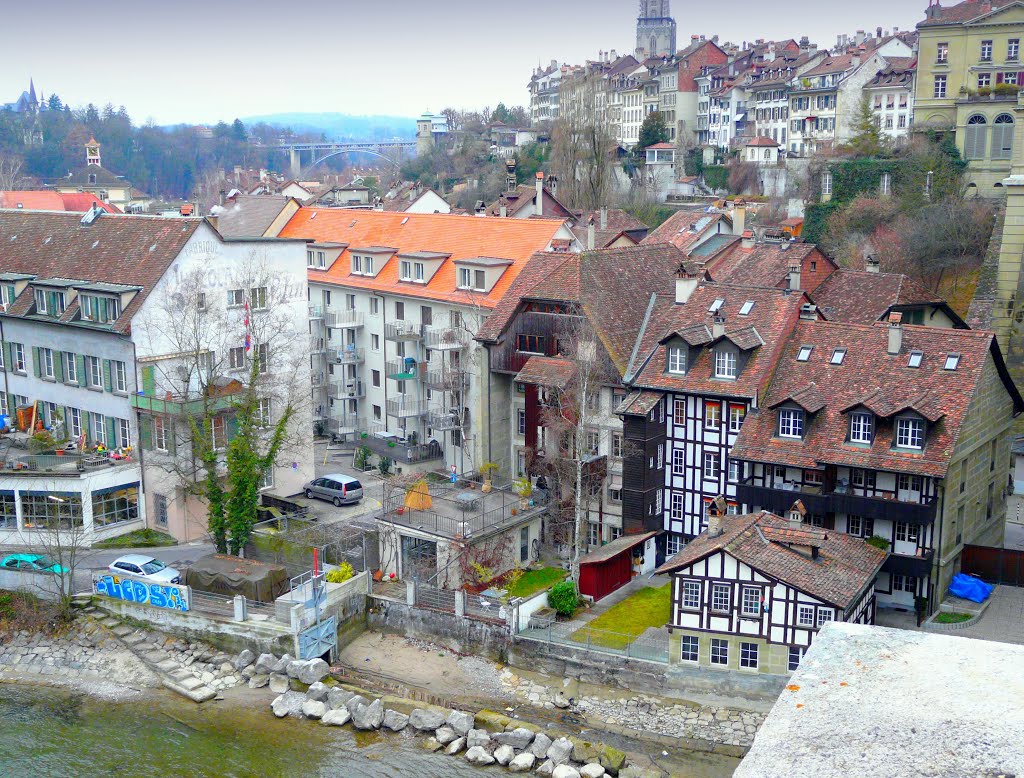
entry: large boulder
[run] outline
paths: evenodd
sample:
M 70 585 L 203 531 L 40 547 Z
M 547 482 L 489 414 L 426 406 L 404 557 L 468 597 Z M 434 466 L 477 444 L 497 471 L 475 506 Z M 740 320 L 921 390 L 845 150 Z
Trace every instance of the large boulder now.
M 446 715 L 438 711 L 421 709 L 417 708 L 411 712 L 408 724 L 418 731 L 433 731 L 445 724 Z
M 249 679 L 248 684 L 249 688 L 256 689 L 267 687 L 269 683 L 270 676 L 266 674 L 255 674 Z
M 568 764 L 562 764 L 555 767 L 552 773 L 552 778 L 581 778 L 579 771 L 574 767 Z
M 306 699 L 302 704 L 301 708 L 303 715 L 308 718 L 317 720 L 321 719 L 328 709 L 325 703 L 321 701 L 310 699 Z
M 565 738 L 560 738 L 552 742 L 547 752 L 547 757 L 555 766 L 568 762 L 571 756 L 573 749 L 573 743 Z
M 344 703 L 344 707 L 351 713 L 354 714 L 355 710 L 361 705 L 368 706 L 371 702 L 361 695 L 353 695 Z
M 511 773 L 528 772 L 532 770 L 536 761 L 536 756 L 532 753 L 528 751 L 516 755 L 509 763 L 508 768 Z
M 509 732 L 499 732 L 494 736 L 494 740 L 501 745 L 508 745 L 518 750 L 526 749 L 532 742 L 535 736 L 533 732 L 527 729 L 519 727 Z
M 264 674 L 269 675 L 272 671 L 277 661 L 273 654 L 267 653 L 262 653 L 257 659 L 255 665 L 255 670 L 257 674 Z
M 352 715 L 353 724 L 356 729 L 363 730 L 375 730 L 380 728 L 383 722 L 384 716 L 384 710 L 382 702 L 378 699 L 368 706 L 364 705 L 359 705 Z
M 573 744 L 572 759 L 578 762 L 585 763 L 598 760 L 600 751 L 600 746 L 588 741 L 584 741 L 576 738 L 570 738 Z
M 608 745 L 600 746 L 599 763 L 609 774 L 615 776 L 625 767 L 626 761 L 626 754 L 620 750 Z
M 318 681 L 310 685 L 306 693 L 308 699 L 310 699 L 321 702 L 326 702 L 329 696 L 330 688 L 321 682 Z
M 529 752 L 539 759 L 544 759 L 553 741 L 544 733 L 538 733 L 529 747 Z
M 306 663 L 305 660 L 297 660 L 293 659 L 287 663 L 285 671 L 290 678 L 298 679 L 300 669 L 304 667 Z
M 446 745 L 457 739 L 459 737 L 451 727 L 446 725 L 438 728 L 435 732 L 434 736 L 442 745 Z
M 467 751 L 465 756 L 466 760 L 472 764 L 484 766 L 492 764 L 496 761 L 494 757 L 483 748 L 479 746 L 474 746 Z
M 283 656 L 276 660 L 270 668 L 271 673 L 287 674 L 287 670 L 293 659 L 291 655 L 286 653 Z
M 459 737 L 452 741 L 445 749 L 445 754 L 451 756 L 456 755 L 462 751 L 466 744 L 466 739 L 463 737 Z
M 351 719 L 351 715 L 346 708 L 328 710 L 321 719 L 321 723 L 325 725 L 338 726 L 342 726 L 348 723 Z
M 279 718 L 283 718 L 287 716 L 299 717 L 302 713 L 302 705 L 305 700 L 305 696 L 297 692 L 287 691 L 272 701 L 271 708 L 274 715 Z
M 555 766 L 556 765 L 549 759 L 543 762 L 537 769 L 537 774 L 541 776 L 551 777 Z
M 579 771 L 581 778 L 602 778 L 606 773 L 605 768 L 597 763 L 590 763 L 583 766 Z
M 500 745 L 495 751 L 493 755 L 498 764 L 505 766 L 509 764 L 515 755 L 515 749 L 509 745 Z
M 387 709 L 383 721 L 383 727 L 389 730 L 397 732 L 405 729 L 409 721 L 409 716 L 395 710 Z
M 489 710 L 482 710 L 475 714 L 475 727 L 497 732 L 502 732 L 513 719 L 503 714 Z
M 282 694 L 289 690 L 289 679 L 287 675 L 275 673 L 269 676 L 268 684 L 271 691 L 275 693 Z
M 328 675 L 330 669 L 328 664 L 323 660 L 319 658 L 315 658 L 307 661 L 300 668 L 296 677 L 301 683 L 309 685 L 320 681 Z
M 467 747 L 485 747 L 490 745 L 491 741 L 490 733 L 482 729 L 472 729 L 467 735 Z
M 356 695 L 353 692 L 343 689 L 335 687 L 329 689 L 327 700 L 329 706 L 333 709 L 338 709 L 345 708 L 346 702 Z
M 240 671 L 247 667 L 255 661 L 256 658 L 255 653 L 248 649 L 244 649 L 233 661 L 233 670 Z
M 450 727 L 460 736 L 465 736 L 474 726 L 474 716 L 463 711 L 453 710 L 448 716 L 446 723 Z

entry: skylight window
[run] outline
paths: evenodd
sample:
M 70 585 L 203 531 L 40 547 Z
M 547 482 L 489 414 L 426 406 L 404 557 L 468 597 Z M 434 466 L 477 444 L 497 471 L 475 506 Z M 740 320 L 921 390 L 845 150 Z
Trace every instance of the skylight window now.
M 961 356 L 959 353 L 948 353 L 946 359 L 944 366 L 944 370 L 956 370 L 958 366 Z
M 841 365 L 843 362 L 847 352 L 847 349 L 843 348 L 838 348 L 833 351 L 830 361 L 831 364 L 836 365 Z
M 717 298 L 712 304 L 709 309 L 709 313 L 713 314 L 718 312 L 724 304 L 725 300 L 721 298 Z
M 923 352 L 915 350 L 911 352 L 908 363 L 908 367 L 913 368 L 919 368 L 921 364 L 923 356 Z
M 802 346 L 799 351 L 796 361 L 805 362 L 809 361 L 810 356 L 813 350 L 813 346 Z
M 739 312 L 739 314 L 745 316 L 750 314 L 756 302 L 748 300 L 744 303 Z

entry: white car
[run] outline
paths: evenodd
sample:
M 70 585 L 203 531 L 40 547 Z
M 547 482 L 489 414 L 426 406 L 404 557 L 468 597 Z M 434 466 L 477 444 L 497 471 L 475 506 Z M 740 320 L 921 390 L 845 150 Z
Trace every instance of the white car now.
M 118 558 L 108 566 L 108 571 L 114 574 L 131 576 L 162 584 L 178 584 L 182 581 L 178 570 L 164 565 L 161 561 L 149 556 L 137 554 L 130 554 Z

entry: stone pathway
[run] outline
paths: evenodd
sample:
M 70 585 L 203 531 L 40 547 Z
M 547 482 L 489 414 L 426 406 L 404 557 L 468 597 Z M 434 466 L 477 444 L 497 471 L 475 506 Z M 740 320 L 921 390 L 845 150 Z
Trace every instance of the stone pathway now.
M 547 708 L 571 708 L 583 714 L 592 721 L 675 738 L 686 738 L 744 747 L 749 746 L 766 716 L 762 713 L 725 707 L 671 702 L 646 695 L 638 695 L 613 699 L 582 695 L 568 698 L 561 688 L 546 686 L 518 676 L 508 668 L 501 672 L 502 683 L 518 698 L 532 705 Z

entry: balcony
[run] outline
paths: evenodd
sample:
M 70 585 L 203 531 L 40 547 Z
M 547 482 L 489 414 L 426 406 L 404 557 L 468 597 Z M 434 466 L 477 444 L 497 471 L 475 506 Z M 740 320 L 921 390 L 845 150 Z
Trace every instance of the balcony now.
M 928 578 L 933 564 L 934 550 L 930 549 L 919 556 L 891 553 L 882 566 L 882 572 L 921 578 Z
M 332 311 L 327 314 L 328 327 L 333 328 L 355 328 L 362 327 L 364 323 L 364 313 L 360 311 L 349 309 L 344 309 L 340 311 Z
M 828 495 L 832 499 L 833 511 L 851 514 L 877 520 L 888 520 L 919 525 L 928 525 L 934 522 L 937 510 L 938 498 L 933 498 L 924 503 L 907 501 L 899 499 L 897 494 L 889 492 L 882 496 L 863 496 L 850 493 L 850 488 L 838 487 Z
M 330 417 L 326 420 L 326 424 L 328 431 L 335 435 L 352 434 L 360 432 L 365 426 L 364 420 L 356 414 L 341 414 L 340 416 Z
M 324 316 L 323 308 L 320 305 L 308 304 L 308 316 L 310 320 L 322 320 Z
M 361 348 L 350 347 L 346 347 L 332 352 L 332 356 L 337 364 L 346 365 L 356 365 L 364 363 L 365 359 L 365 350 Z
M 753 483 L 753 477 L 737 483 L 737 498 L 739 502 L 751 506 L 757 506 L 779 515 L 785 515 L 796 501 L 800 500 L 809 513 L 824 514 L 832 511 L 831 502 L 827 495 L 823 495 L 821 487 L 804 487 L 800 489 L 794 484 L 779 481 L 767 486 Z
M 309 346 L 309 350 L 310 354 L 317 355 L 325 353 L 326 349 L 326 339 L 322 336 L 314 335 L 310 335 Z
M 395 418 L 406 418 L 421 417 L 427 413 L 427 408 L 425 403 L 417 399 L 406 396 L 399 396 L 398 398 L 388 399 L 386 403 L 386 411 L 387 415 Z
M 441 446 L 435 442 L 429 442 L 425 444 L 413 442 L 415 433 L 410 433 L 408 439 L 402 430 L 395 432 L 388 432 L 381 424 L 375 424 L 370 432 L 364 437 L 360 437 L 359 443 L 366 446 L 375 454 L 388 457 L 398 464 L 428 461 L 443 458 L 443 452 Z
M 428 410 L 427 417 L 427 424 L 432 430 L 439 431 L 449 431 L 461 429 L 463 422 L 462 415 L 457 408 L 432 407 Z
M 385 325 L 385 340 L 401 342 L 418 341 L 422 339 L 422 327 L 409 321 L 403 320 L 397 320 Z
M 187 399 L 173 396 L 168 392 L 164 398 L 160 398 L 139 394 L 131 395 L 130 400 L 132 407 L 141 412 L 166 415 L 201 415 L 207 412 L 213 412 L 225 410 L 231 408 L 233 393 L 225 393 L 205 399 L 201 398 Z
M 424 327 L 425 347 L 436 350 L 460 350 L 467 345 L 469 337 L 467 332 L 461 328 L 429 327 Z
M 422 378 L 425 385 L 432 389 L 437 389 L 442 391 L 455 392 L 462 391 L 468 388 L 469 378 L 467 374 L 460 369 L 447 367 L 439 367 L 424 372 Z
M 385 373 L 388 378 L 401 381 L 408 380 L 414 380 L 420 377 L 423 367 L 414 357 L 404 357 L 386 362 Z
M 357 379 L 347 379 L 343 381 L 331 381 L 329 389 L 329 397 L 333 399 L 359 399 L 365 397 L 365 388 L 363 382 Z

